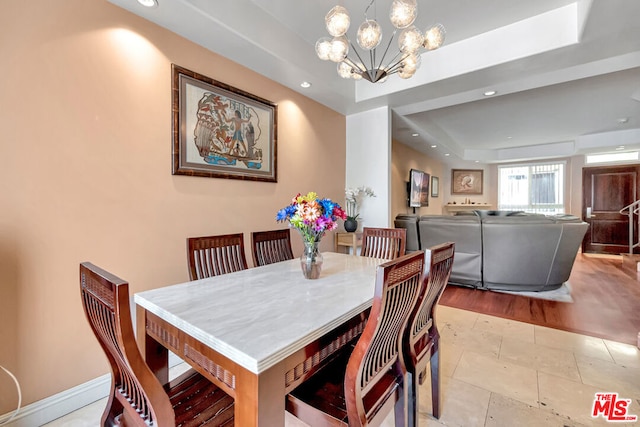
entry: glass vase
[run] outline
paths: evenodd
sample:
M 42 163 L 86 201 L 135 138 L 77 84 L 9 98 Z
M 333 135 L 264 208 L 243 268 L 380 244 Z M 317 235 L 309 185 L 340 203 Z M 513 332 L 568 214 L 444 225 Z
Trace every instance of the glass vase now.
M 323 262 L 323 257 L 319 250 L 318 246 L 319 242 L 310 242 L 304 241 L 304 250 L 300 258 L 301 267 L 303 274 L 306 279 L 317 279 L 320 275 Z

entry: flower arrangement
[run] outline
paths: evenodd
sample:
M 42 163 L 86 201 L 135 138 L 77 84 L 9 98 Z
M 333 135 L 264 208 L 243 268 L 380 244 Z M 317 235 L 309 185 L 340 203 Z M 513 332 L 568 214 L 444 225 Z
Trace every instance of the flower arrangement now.
M 363 197 L 376 197 L 376 196 L 372 189 L 364 186 L 359 187 L 346 189 L 345 193 L 346 207 L 346 211 L 347 219 L 352 220 L 357 220 L 358 216 L 359 216 L 358 209 Z
M 310 192 L 303 197 L 300 193 L 294 197 L 291 204 L 281 209 L 277 212 L 276 219 L 280 223 L 288 220 L 292 227 L 296 228 L 301 234 L 305 242 L 311 244 L 319 242 L 321 238 L 327 230 L 333 230 L 337 228 L 337 219 L 346 219 L 346 214 L 339 205 L 326 198 L 319 198 L 315 192 Z

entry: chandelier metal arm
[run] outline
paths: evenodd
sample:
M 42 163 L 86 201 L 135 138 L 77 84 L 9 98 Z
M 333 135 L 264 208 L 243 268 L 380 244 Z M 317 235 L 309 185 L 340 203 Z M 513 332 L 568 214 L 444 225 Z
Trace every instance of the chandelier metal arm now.
M 376 53 L 375 49 L 369 50 L 370 67 L 369 66 L 368 72 L 372 79 L 375 79 L 375 75 L 374 73 L 378 68 L 375 64 L 375 59 Z
M 345 60 L 348 60 L 352 63 L 348 65 L 356 65 L 356 68 L 362 71 L 366 71 L 366 68 L 361 68 L 366 67 L 365 62 L 360 55 L 355 47 L 351 41 L 350 44 L 352 48 L 352 53 L 353 51 L 356 55 L 361 64 L 362 64 L 362 67 L 355 63 L 350 59 L 346 56 Z
M 362 73 L 368 71 L 359 64 L 350 59 L 351 58 L 346 57 L 344 60 L 347 64 L 355 70 L 357 70 Z
M 372 63 L 372 68 L 381 68 L 385 58 L 388 52 L 397 30 L 394 30 L 390 38 L 386 48 L 378 65 Z
M 411 55 L 407 54 L 404 54 L 404 56 L 395 62 L 390 63 L 387 67 L 387 73 L 390 74 L 394 73 L 399 71 L 402 66 L 402 62 Z M 397 57 L 399 55 L 396 55 L 396 59 Z
M 366 8 L 364 12 L 365 20 L 367 20 L 368 19 L 367 14 L 367 13 L 369 9 L 375 2 L 375 0 L 372 0 L 368 6 Z

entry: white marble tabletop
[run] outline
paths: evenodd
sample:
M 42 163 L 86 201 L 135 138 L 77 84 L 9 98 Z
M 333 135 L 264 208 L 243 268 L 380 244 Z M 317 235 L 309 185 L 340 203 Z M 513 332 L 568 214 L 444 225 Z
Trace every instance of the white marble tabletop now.
M 371 258 L 329 252 L 323 253 L 324 263 L 319 280 L 304 279 L 298 259 L 282 262 L 214 277 L 136 293 L 134 299 L 137 304 L 194 337 L 206 345 L 254 373 L 259 374 L 356 315 L 371 305 L 374 294 L 376 267 L 384 261 Z

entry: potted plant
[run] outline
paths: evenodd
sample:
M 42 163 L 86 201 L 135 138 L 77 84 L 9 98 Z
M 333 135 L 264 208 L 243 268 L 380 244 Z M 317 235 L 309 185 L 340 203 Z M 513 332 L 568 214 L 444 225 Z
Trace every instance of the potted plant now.
M 346 209 L 346 219 L 344 223 L 344 227 L 347 232 L 354 232 L 358 227 L 359 207 L 364 197 L 376 197 L 372 189 L 364 186 L 346 189 L 345 193 Z

